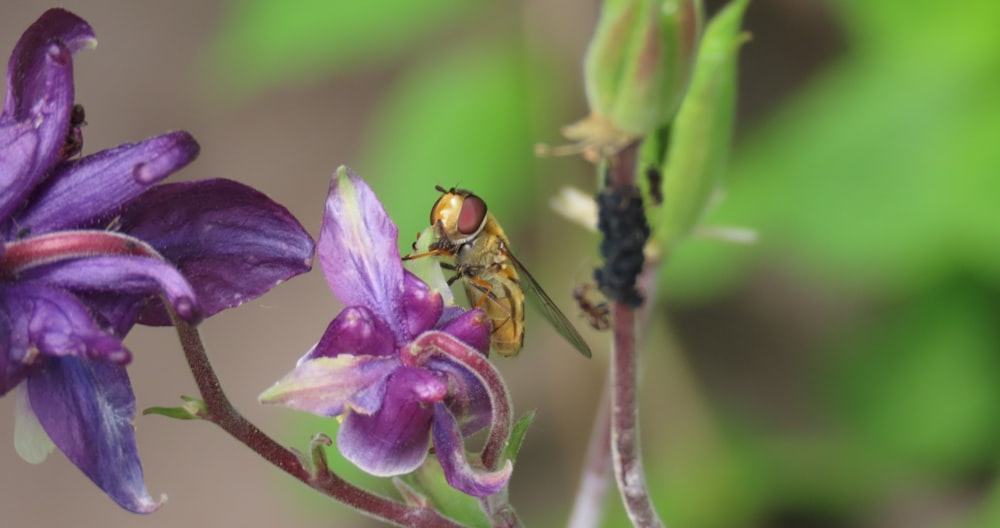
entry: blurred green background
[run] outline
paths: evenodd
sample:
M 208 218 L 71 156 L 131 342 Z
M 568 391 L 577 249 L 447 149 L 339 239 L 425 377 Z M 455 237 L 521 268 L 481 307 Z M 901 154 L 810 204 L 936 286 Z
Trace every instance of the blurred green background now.
M 753 247 L 690 239 L 668 261 L 646 337 L 642 389 L 643 445 L 655 502 L 670 527 L 1000 527 L 1000 489 L 996 485 L 1000 444 L 1000 222 L 994 210 L 1000 189 L 1000 3 L 984 0 L 947 4 L 922 0 L 752 0 L 744 24 L 754 37 L 742 50 L 735 146 L 723 200 L 710 214 L 706 224 L 753 228 L 761 238 Z M 597 262 L 597 238 L 553 214 L 546 202 L 564 184 L 594 192 L 593 168 L 577 158 L 535 159 L 534 143 L 559 143 L 558 127 L 585 115 L 579 62 L 596 19 L 598 3 L 557 0 L 512 2 L 259 0 L 169 7 L 80 0 L 64 3 L 94 25 L 102 45 L 77 60 L 78 96 L 88 109 L 87 152 L 177 127 L 189 129 L 201 140 L 204 152 L 185 177 L 225 176 L 253 184 L 289 206 L 315 235 L 330 173 L 343 162 L 368 179 L 399 226 L 404 250 L 424 225 L 438 185 L 470 187 L 486 199 L 529 269 L 581 327 L 569 293 Z M 174 499 L 148 519 L 121 514 L 61 460 L 45 473 L 0 450 L 5 471 L 0 507 L 26 515 L 17 526 L 57 524 L 85 507 L 109 526 L 172 526 L 203 521 L 246 526 L 370 526 L 372 521 L 318 499 L 205 425 L 144 418 L 138 423 L 148 482 Z M 528 343 L 520 359 L 500 362 L 520 408 L 539 411 L 512 483 L 512 501 L 529 527 L 565 524 L 606 365 L 607 335 L 585 330 L 598 354 L 585 363 L 529 313 Z M 205 330 L 221 376 L 240 407 L 286 442 L 304 447 L 309 434 L 330 424 L 274 409 L 256 409 L 255 395 L 291 368 L 338 310 L 317 271 L 250 305 L 212 320 Z M 194 393 L 170 333 L 153 330 L 135 335 L 132 349 L 164 348 L 136 359 L 139 407 L 172 403 L 179 393 Z M 27 1 L 13 3 L 1 28 L 4 54 L 42 9 Z M 615 491 L 610 492 L 607 526 L 626 526 Z M 61 510 L 32 503 L 44 489 L 44 500 L 77 504 Z M 52 481 L 67 481 L 53 498 Z

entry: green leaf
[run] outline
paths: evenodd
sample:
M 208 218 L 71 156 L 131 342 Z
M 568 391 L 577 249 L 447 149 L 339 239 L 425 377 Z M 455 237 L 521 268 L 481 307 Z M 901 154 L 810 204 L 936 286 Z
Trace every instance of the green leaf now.
M 408 52 L 416 42 L 464 16 L 477 7 L 477 3 L 458 0 L 426 0 L 419 2 L 403 0 L 332 1 L 320 0 L 301 0 L 294 2 L 278 0 L 250 0 L 229 3 L 228 15 L 210 48 L 207 69 L 220 80 L 227 82 L 227 89 L 245 93 L 288 82 L 289 78 L 308 79 L 370 65 Z

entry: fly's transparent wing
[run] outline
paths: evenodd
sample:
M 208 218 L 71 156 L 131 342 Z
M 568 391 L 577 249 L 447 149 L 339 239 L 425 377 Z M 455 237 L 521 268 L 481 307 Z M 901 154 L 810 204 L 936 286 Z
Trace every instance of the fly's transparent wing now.
M 504 248 L 505 254 L 516 267 L 521 275 L 521 283 L 526 294 L 538 308 L 546 319 L 558 332 L 564 338 L 585 357 L 590 358 L 592 354 L 589 346 L 573 325 L 561 311 L 519 260 L 508 250 Z

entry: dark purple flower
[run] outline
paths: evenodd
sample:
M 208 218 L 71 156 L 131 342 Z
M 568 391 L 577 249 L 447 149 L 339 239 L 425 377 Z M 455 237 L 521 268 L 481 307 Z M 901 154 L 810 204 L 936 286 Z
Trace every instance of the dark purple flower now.
M 446 351 L 455 349 L 481 359 L 489 350 L 489 324 L 480 310 L 464 311 L 452 306 L 445 310 L 441 295 L 403 268 L 397 246 L 398 231 L 368 186 L 349 169 L 341 167 L 332 182 L 316 251 L 331 290 L 346 307 L 330 324 L 319 342 L 300 360 L 293 371 L 261 395 L 261 402 L 279 404 L 323 416 L 343 416 L 336 443 L 344 456 L 366 472 L 379 476 L 401 475 L 417 469 L 427 457 L 431 438 L 449 484 L 467 494 L 479 497 L 496 493 L 506 484 L 512 468 L 509 463 L 495 472 L 473 467 L 465 453 L 462 439 L 491 422 L 491 390 L 459 356 Z
M 310 269 L 313 242 L 289 212 L 254 190 L 231 181 L 217 180 L 158 185 L 164 178 L 193 161 L 200 147 L 187 132 L 175 132 L 76 158 L 82 147 L 81 119 L 74 116 L 73 53 L 97 44 L 89 24 L 68 11 L 52 8 L 27 29 L 15 47 L 8 66 L 6 94 L 0 124 L 0 396 L 17 388 L 18 408 L 15 445 L 28 461 L 41 461 L 54 444 L 115 502 L 129 511 L 147 513 L 158 507 L 145 488 L 133 433 L 135 399 L 124 367 L 132 356 L 120 341 L 135 323 L 170 324 L 163 302 L 190 323 L 262 294 L 277 283 Z

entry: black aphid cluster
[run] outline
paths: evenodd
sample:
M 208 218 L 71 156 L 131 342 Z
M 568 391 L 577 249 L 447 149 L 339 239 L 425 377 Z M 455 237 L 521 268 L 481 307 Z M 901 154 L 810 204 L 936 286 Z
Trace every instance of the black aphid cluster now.
M 600 245 L 600 251 L 605 260 L 604 266 L 594 270 L 594 277 L 601 290 L 608 298 L 626 303 L 633 307 L 638 307 L 645 300 L 636 288 L 636 281 L 643 268 L 644 260 L 643 249 L 650 234 L 650 228 L 645 215 L 641 193 L 638 187 L 631 186 L 621 189 L 606 188 L 597 196 L 598 208 L 598 228 L 604 237 Z

